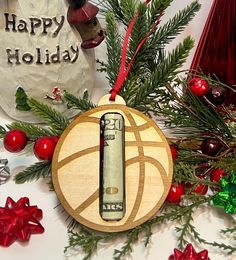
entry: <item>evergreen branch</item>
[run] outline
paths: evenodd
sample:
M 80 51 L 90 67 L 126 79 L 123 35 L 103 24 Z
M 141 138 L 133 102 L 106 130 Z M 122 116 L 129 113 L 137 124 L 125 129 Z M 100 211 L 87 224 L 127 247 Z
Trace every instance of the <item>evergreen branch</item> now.
M 151 239 L 151 238 L 153 234 L 152 231 L 152 227 L 148 225 L 144 226 L 146 225 L 142 226 L 144 227 L 145 235 L 145 240 L 144 244 L 146 248 L 149 244 Z
M 28 103 L 30 106 L 33 112 L 42 119 L 46 123 L 55 131 L 55 134 L 61 135 L 62 133 L 68 125 L 69 123 L 69 119 L 65 117 L 59 112 L 45 104 L 41 103 L 36 100 L 32 98 L 31 97 L 28 101 Z
M 41 161 L 43 162 L 38 162 L 30 166 L 23 171 L 17 174 L 14 179 L 17 184 L 22 184 L 26 182 L 30 182 L 36 180 L 37 180 L 40 178 L 46 178 L 51 177 L 51 161 Z
M 206 240 L 200 237 L 200 234 L 197 232 L 195 227 L 191 224 L 190 223 L 189 228 L 190 232 L 195 240 L 196 241 L 198 241 L 200 243 L 206 243 Z
M 212 166 L 212 167 L 216 168 L 220 168 L 225 170 L 225 171 L 229 173 L 236 170 L 236 153 L 233 153 L 229 155 L 224 157 L 219 160 L 215 161 L 210 161 L 210 163 Z
M 230 233 L 231 234 L 236 233 L 236 222 L 234 222 L 234 226 L 220 231 L 222 232 L 220 233 L 226 234 Z
M 166 89 L 165 87 L 167 83 L 172 81 L 178 73 L 177 69 L 185 62 L 188 55 L 193 46 L 194 42 L 190 37 L 184 39 L 183 43 L 180 43 L 172 53 L 165 59 L 163 61 L 157 69 L 153 71 L 152 76 L 143 83 L 140 87 L 133 99 L 129 101 L 128 105 L 136 108 L 143 111 L 146 106 L 148 111 L 148 106 L 151 102 L 149 101 L 153 101 L 158 104 L 159 99 L 163 99 L 163 93 L 166 97 Z M 168 102 L 168 94 L 167 96 L 164 102 Z M 161 111 L 157 111 L 157 113 L 161 113 Z
M 133 229 L 127 234 L 127 239 L 125 243 L 121 249 L 119 250 L 115 249 L 114 252 L 114 260 L 121 260 L 122 258 L 123 257 L 128 255 L 133 252 L 132 251 L 133 245 L 138 241 L 139 235 L 141 231 L 141 228 L 139 227 L 137 227 Z
M 109 12 L 106 16 L 106 20 L 107 28 L 106 27 L 107 32 L 106 43 L 108 56 L 108 60 L 106 65 L 107 77 L 109 81 L 110 86 L 112 87 L 114 86 L 118 76 L 120 63 L 122 46 L 121 42 L 121 38 L 119 34 L 117 25 L 116 24 L 114 14 L 110 13 Z
M 71 94 L 67 92 L 65 92 L 63 97 L 64 99 L 67 103 L 68 108 L 71 108 L 80 110 L 81 112 L 85 112 L 96 107 L 89 99 L 88 101 L 88 97 L 84 96 L 83 98 L 78 98 Z M 86 92 L 85 93 L 86 95 Z
M 210 245 L 214 247 L 216 247 L 220 249 L 223 249 L 225 253 L 226 250 L 227 252 L 228 253 L 226 254 L 231 255 L 236 252 L 236 246 L 226 245 L 225 243 L 209 242 L 205 241 L 204 243 L 208 245 Z
M 34 124 L 19 122 L 14 122 L 7 126 L 9 130 L 14 129 L 19 129 L 25 132 L 25 133 L 30 140 L 34 140 L 40 137 L 47 136 L 52 136 L 55 134 L 49 129 L 43 128 L 38 126 Z
M 177 184 L 178 182 L 189 183 L 194 184 L 194 187 L 199 185 L 200 184 L 211 187 L 215 187 L 219 185 L 219 184 L 210 181 L 205 179 L 200 179 L 197 177 L 198 173 L 199 165 L 192 164 L 184 162 L 179 162 L 174 165 L 174 180 Z
M 90 236 L 86 234 L 79 235 L 79 234 L 74 232 L 71 230 L 68 231 L 69 235 L 69 245 L 66 247 L 65 248 L 64 252 L 67 252 L 69 248 L 76 246 L 80 246 L 85 254 L 85 258 L 84 256 L 83 260 L 89 260 L 94 252 L 97 250 L 97 246 L 99 241 L 103 239 L 103 237 L 101 236 Z
M 0 126 L 0 139 L 3 138 L 4 138 L 5 134 L 6 136 L 7 130 L 2 126 Z
M 210 135 L 216 138 L 221 138 L 221 143 L 225 138 L 232 141 L 232 135 L 228 127 L 221 116 L 216 110 L 211 107 L 207 106 L 201 99 L 193 94 L 187 87 L 185 81 L 183 84 L 185 88 L 182 93 L 182 96 L 179 96 L 169 84 L 165 85 L 168 91 L 172 97 L 172 103 L 166 104 L 162 107 L 162 115 L 166 117 L 166 125 L 179 128 L 177 131 L 173 131 L 173 134 L 180 133 L 180 129 L 187 135 L 199 135 L 200 132 L 202 137 L 204 133 L 210 133 Z
M 183 249 L 187 242 L 187 236 L 188 238 L 191 223 L 193 220 L 192 215 L 193 211 L 191 209 L 183 218 L 182 224 L 183 223 L 181 227 L 177 227 L 175 228 L 178 234 L 179 232 L 180 234 L 178 238 L 178 247 L 181 249 Z
M 115 249 L 114 254 L 114 259 L 118 260 L 121 259 L 132 252 L 132 249 L 134 245 L 138 240 L 141 233 L 145 232 L 146 237 L 145 242 L 145 246 L 147 246 L 150 240 L 152 234 L 151 230 L 154 225 L 160 224 L 164 224 L 178 220 L 182 220 L 185 216 L 189 215 L 196 209 L 203 204 L 208 203 L 212 200 L 212 196 L 201 197 L 191 204 L 186 206 L 174 206 L 173 209 L 170 207 L 166 208 L 167 212 L 162 213 L 161 215 L 157 216 L 143 224 L 131 230 L 125 232 L 99 235 L 96 233 L 83 228 L 79 231 L 83 234 L 76 233 L 69 229 L 69 235 L 70 233 L 69 241 L 69 245 L 65 249 L 65 251 L 76 246 L 80 246 L 86 255 L 84 259 L 89 259 L 97 248 L 99 242 L 106 242 L 118 237 L 124 234 L 127 238 L 126 242 L 120 250 Z
M 185 8 L 177 13 L 176 15 L 165 24 L 157 30 L 154 36 L 151 44 L 155 44 L 157 47 L 157 43 L 168 44 L 179 34 L 180 34 L 193 18 L 200 9 L 201 6 L 198 1 L 193 1 L 190 5 Z
M 103 7 L 103 9 L 101 9 L 101 14 L 102 12 L 105 16 L 108 12 L 110 12 L 114 13 L 116 20 L 117 18 L 119 22 L 120 21 L 125 25 L 127 26 L 128 24 L 129 23 L 125 21 L 123 13 L 120 5 L 120 1 L 118 0 L 106 0 L 101 3 Z
M 79 246 L 85 254 L 85 256 L 82 260 L 89 260 L 97 249 L 98 243 L 102 241 L 106 241 L 111 239 L 118 234 L 114 233 L 116 234 L 108 234 L 98 235 L 86 228 L 82 226 L 80 226 L 80 233 L 74 231 L 70 229 L 68 230 L 69 238 L 69 244 L 66 248 L 65 246 L 64 252 L 67 252 L 70 248 L 74 248 L 75 246 Z

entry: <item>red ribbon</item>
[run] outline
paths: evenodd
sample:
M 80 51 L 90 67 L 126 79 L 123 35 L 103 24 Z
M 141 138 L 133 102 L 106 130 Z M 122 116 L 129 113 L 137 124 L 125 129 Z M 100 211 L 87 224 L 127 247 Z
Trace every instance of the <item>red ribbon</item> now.
M 153 26 L 147 34 L 140 42 L 135 52 L 133 57 L 127 67 L 126 68 L 127 50 L 129 41 L 132 31 L 134 25 L 139 14 L 136 14 L 131 21 L 128 27 L 124 41 L 124 42 L 122 50 L 121 64 L 117 80 L 115 84 L 115 85 L 110 92 L 111 95 L 109 100 L 111 101 L 115 101 L 116 96 L 119 92 L 121 87 L 127 76 L 131 68 L 138 53 L 141 48 L 145 43 L 147 39 L 152 33 L 158 24 L 161 16 L 158 17 Z M 147 4 L 151 1 L 150 0 L 146 0 L 146 4 Z
M 39 222 L 42 218 L 42 210 L 35 206 L 30 206 L 29 198 L 25 197 L 20 199 L 16 202 L 12 199 L 9 196 L 6 201 L 5 207 L 0 207 L 0 245 L 6 247 L 10 246 L 14 242 L 18 239 L 20 241 L 28 241 L 31 234 L 40 234 L 44 232 L 44 228 Z

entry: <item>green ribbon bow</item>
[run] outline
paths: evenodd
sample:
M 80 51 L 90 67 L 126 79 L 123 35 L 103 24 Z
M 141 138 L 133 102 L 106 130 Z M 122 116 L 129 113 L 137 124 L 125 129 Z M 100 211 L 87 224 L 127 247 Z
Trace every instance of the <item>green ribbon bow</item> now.
M 215 206 L 220 208 L 224 208 L 225 212 L 231 214 L 232 214 L 236 213 L 236 175 L 235 173 L 231 173 L 230 177 L 225 177 L 221 178 L 220 183 L 221 187 L 221 191 L 213 197 L 213 202 Z

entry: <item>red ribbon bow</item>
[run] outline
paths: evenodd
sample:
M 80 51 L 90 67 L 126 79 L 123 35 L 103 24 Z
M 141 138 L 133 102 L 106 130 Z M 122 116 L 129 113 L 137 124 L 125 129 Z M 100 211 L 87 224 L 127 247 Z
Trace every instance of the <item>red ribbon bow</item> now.
M 208 256 L 208 251 L 206 250 L 200 251 L 202 252 L 197 253 L 192 245 L 193 244 L 188 244 L 182 253 L 179 249 L 174 249 L 174 254 L 169 257 L 169 260 L 210 260 L 210 258 Z
M 14 242 L 18 239 L 20 241 L 28 241 L 31 234 L 40 234 L 44 232 L 44 228 L 39 222 L 42 218 L 42 210 L 35 206 L 31 206 L 28 197 L 21 198 L 16 203 L 12 198 L 8 197 L 6 201 L 5 207 L 0 207 L 0 245 L 6 247 L 10 246 Z

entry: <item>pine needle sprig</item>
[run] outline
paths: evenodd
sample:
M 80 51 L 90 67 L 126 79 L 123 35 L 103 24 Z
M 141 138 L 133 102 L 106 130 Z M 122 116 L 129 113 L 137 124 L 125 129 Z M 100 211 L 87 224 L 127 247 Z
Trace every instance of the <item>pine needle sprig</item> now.
M 6 135 L 7 131 L 3 126 L 0 126 L 0 138 L 2 138 Z
M 103 233 L 103 235 L 99 235 L 92 231 L 82 226 L 80 226 L 80 232 L 74 232 L 74 231 L 70 229 L 68 230 L 69 238 L 69 244 L 68 246 L 64 248 L 64 252 L 66 252 L 70 249 L 76 247 L 80 247 L 85 255 L 83 259 L 84 260 L 89 260 L 97 249 L 99 242 L 103 241 L 104 242 L 113 239 L 113 237 L 117 235 L 118 234 L 109 234 Z
M 69 124 L 69 119 L 61 114 L 61 113 L 52 108 L 47 105 L 40 102 L 32 98 L 31 97 L 28 101 L 28 103 L 30 106 L 32 111 L 43 120 L 44 120 L 44 122 L 48 124 L 55 133 L 55 134 L 59 135 L 63 134 L 62 133 Z
M 22 184 L 26 182 L 36 181 L 41 178 L 50 178 L 51 176 L 51 161 L 41 161 L 43 162 L 38 162 L 30 166 L 23 171 L 17 174 L 14 178 L 15 182 L 18 184 Z
M 170 6 L 173 1 L 174 0 L 152 0 L 147 7 L 148 9 L 148 19 L 149 25 L 153 25 L 160 15 L 163 15 L 164 11 Z
M 212 196 L 201 196 L 197 200 L 190 204 L 185 206 L 166 207 L 163 213 L 157 216 L 143 224 L 131 230 L 125 232 L 108 234 L 104 233 L 103 235 L 97 235 L 97 233 L 92 231 L 90 232 L 86 231 L 86 233 L 82 230 L 82 234 L 77 233 L 69 230 L 70 237 L 69 238 L 69 246 L 64 249 L 66 250 L 78 246 L 80 246 L 86 255 L 85 259 L 89 259 L 97 248 L 99 242 L 107 242 L 119 237 L 124 236 L 127 238 L 123 246 L 119 250 L 115 248 L 114 252 L 113 259 L 117 260 L 124 259 L 124 257 L 132 252 L 134 244 L 138 241 L 141 234 L 143 233 L 146 237 L 144 241 L 146 247 L 149 243 L 152 235 L 152 226 L 160 224 L 166 224 L 170 222 L 176 221 L 180 221 L 182 223 L 183 218 L 191 215 L 194 210 L 205 204 L 210 202 L 212 200 Z M 191 226 L 189 223 L 189 230 L 191 230 Z
M 210 161 L 210 163 L 212 166 L 212 167 L 216 168 L 220 168 L 225 170 L 225 171 L 229 173 L 233 171 L 235 172 L 236 170 L 236 153 L 234 153 L 224 157 L 219 160 L 215 161 Z
M 125 243 L 120 250 L 116 249 L 114 251 L 114 260 L 120 260 L 125 256 L 130 255 L 128 254 L 132 253 L 134 244 L 138 241 L 140 233 L 143 230 L 139 227 L 137 227 L 133 229 L 127 234 L 127 239 Z
M 86 93 L 88 92 L 85 92 L 83 97 L 81 99 L 80 97 L 78 98 L 71 94 L 67 92 L 65 92 L 63 97 L 64 99 L 67 103 L 68 108 L 73 109 L 77 109 L 81 112 L 85 112 L 96 107 L 96 105 L 91 102 L 88 98 L 88 97 Z
M 224 243 L 211 242 L 205 241 L 204 243 L 211 246 L 216 247 L 220 249 L 225 253 L 228 253 L 226 254 L 231 255 L 235 253 L 236 251 L 236 246 L 228 245 Z
M 123 15 L 123 18 L 126 24 L 129 24 L 133 18 L 137 10 L 137 6 L 141 3 L 139 1 L 129 0 L 120 0 L 120 8 Z M 111 1 L 113 0 L 109 0 L 107 1 Z
M 94 252 L 97 250 L 97 246 L 99 241 L 103 239 L 103 237 L 101 236 L 94 236 L 96 235 L 90 236 L 86 234 L 81 234 L 81 235 L 72 231 L 73 230 L 70 230 L 68 231 L 69 235 L 69 244 L 66 248 L 65 246 L 64 252 L 67 252 L 68 250 L 69 249 L 75 247 L 73 246 L 77 246 L 81 247 L 81 248 L 85 254 L 83 260 L 89 260 Z
M 125 21 L 123 13 L 120 5 L 120 1 L 118 0 L 104 0 L 106 1 L 102 1 L 101 5 L 102 5 L 101 13 L 105 15 L 109 12 L 114 13 L 115 17 L 118 21 L 121 21 L 124 25 L 128 26 L 128 22 L 126 21 Z
M 201 6 L 198 1 L 193 1 L 190 5 L 185 8 L 177 13 L 177 14 L 166 23 L 158 29 L 153 37 L 152 42 L 153 40 L 152 44 L 155 43 L 169 44 L 178 34 L 180 34 L 193 18 L 200 9 Z
M 199 179 L 197 176 L 199 171 L 199 165 L 191 164 L 184 162 L 179 162 L 174 165 L 174 181 L 177 183 L 181 182 L 186 183 L 190 183 L 194 185 L 193 188 L 199 185 L 200 184 L 211 187 L 215 187 L 219 186 L 219 184 L 215 182 L 212 182 L 207 179 L 201 178 L 203 179 Z
M 19 129 L 25 132 L 25 133 L 30 140 L 34 140 L 40 137 L 47 136 L 52 136 L 55 134 L 51 130 L 46 128 L 40 127 L 34 124 L 21 122 L 14 122 L 7 126 L 7 127 L 9 130 L 14 129 Z
M 106 43 L 108 56 L 108 60 L 106 65 L 107 77 L 109 81 L 109 85 L 112 87 L 114 86 L 118 76 L 120 63 L 122 46 L 121 41 L 121 37 L 119 33 L 114 14 L 110 12 L 106 14 L 106 22 L 107 26 L 106 28 L 107 32 Z
M 234 226 L 226 229 L 221 230 L 221 233 L 224 234 L 234 234 L 234 232 L 236 236 L 236 221 L 234 221 L 233 225 Z
M 140 110 L 144 107 L 149 105 L 150 101 L 157 103 L 163 99 L 163 93 L 166 97 L 165 102 L 170 101 L 165 93 L 166 93 L 166 84 L 174 79 L 178 73 L 178 68 L 185 62 L 188 55 L 194 44 L 194 41 L 189 37 L 184 39 L 183 43 L 180 43 L 168 56 L 168 57 L 163 60 L 158 68 L 152 73 L 151 77 L 144 82 L 144 84 L 140 85 L 139 89 L 136 94 L 133 100 L 130 100 L 128 103 L 129 106 L 134 107 Z M 156 111 L 156 113 L 161 113 L 161 111 Z
M 178 247 L 182 250 L 187 243 L 189 241 L 187 240 L 189 233 L 191 223 L 193 220 L 192 213 L 194 212 L 191 210 L 183 217 L 182 222 L 182 226 L 180 227 L 176 227 L 175 229 L 178 234 L 179 232 L 178 243 Z

